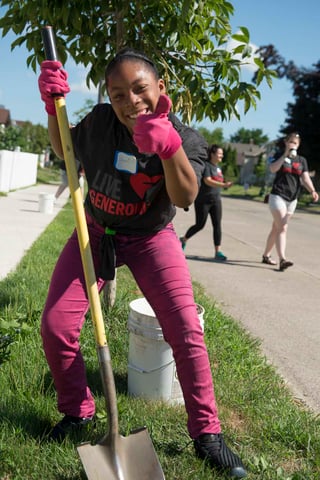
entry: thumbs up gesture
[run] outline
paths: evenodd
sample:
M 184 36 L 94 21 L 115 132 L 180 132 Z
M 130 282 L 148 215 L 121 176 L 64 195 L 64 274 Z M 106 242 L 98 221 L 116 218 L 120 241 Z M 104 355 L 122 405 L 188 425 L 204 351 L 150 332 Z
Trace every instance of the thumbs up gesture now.
M 133 131 L 133 139 L 140 153 L 157 154 L 161 159 L 166 160 L 172 157 L 180 147 L 182 143 L 181 137 L 175 129 L 168 118 L 168 114 L 172 105 L 172 103 L 168 96 L 161 94 L 155 112 L 151 114 L 142 114 L 138 116 Z

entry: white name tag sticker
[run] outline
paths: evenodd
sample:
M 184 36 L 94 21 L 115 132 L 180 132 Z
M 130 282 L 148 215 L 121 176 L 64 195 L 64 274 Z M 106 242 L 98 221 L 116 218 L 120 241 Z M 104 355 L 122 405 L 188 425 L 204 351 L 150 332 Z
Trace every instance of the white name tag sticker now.
M 134 174 L 137 172 L 137 160 L 135 156 L 134 155 L 119 151 L 116 151 L 115 156 L 114 164 L 116 169 L 121 171 L 125 171 L 129 173 Z

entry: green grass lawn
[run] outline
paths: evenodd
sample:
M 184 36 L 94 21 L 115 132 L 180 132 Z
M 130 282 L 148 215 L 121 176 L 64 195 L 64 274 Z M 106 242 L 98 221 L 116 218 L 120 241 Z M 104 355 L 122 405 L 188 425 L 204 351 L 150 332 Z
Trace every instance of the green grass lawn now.
M 105 403 L 102 391 L 90 314 L 82 332 L 81 341 L 88 372 L 88 381 L 96 399 L 98 418 L 96 428 L 85 432 L 79 438 L 70 438 L 60 445 L 46 442 L 44 432 L 62 417 L 57 413 L 55 389 L 43 353 L 39 331 L 41 315 L 52 271 L 58 255 L 73 227 L 73 213 L 69 202 L 28 251 L 15 271 L 0 282 L 0 333 L 11 332 L 14 341 L 7 352 L 11 355 L 0 366 L 0 480 L 74 480 L 86 478 L 75 447 L 82 441 L 101 439 L 107 430 Z M 194 284 L 196 301 L 205 308 L 205 338 L 211 362 L 220 417 L 228 444 L 240 454 L 249 471 L 248 479 L 279 480 L 320 480 L 320 419 L 293 398 L 282 380 L 261 353 L 258 342 L 250 337 L 232 318 L 223 314 L 199 284 Z M 146 425 L 165 473 L 166 480 L 205 480 L 226 478 L 208 469 L 201 460 L 195 458 L 186 427 L 186 416 L 183 406 L 171 406 L 163 402 L 150 401 L 129 397 L 127 391 L 128 335 L 127 324 L 130 301 L 138 297 L 140 293 L 129 271 L 124 266 L 118 270 L 116 303 L 111 309 L 103 308 L 117 390 L 120 430 L 124 436 L 132 429 Z M 27 327 L 15 336 L 19 324 Z
M 60 173 L 59 169 L 50 167 L 43 167 L 45 168 L 38 167 L 37 172 L 37 183 L 48 184 L 59 184 L 60 182 Z

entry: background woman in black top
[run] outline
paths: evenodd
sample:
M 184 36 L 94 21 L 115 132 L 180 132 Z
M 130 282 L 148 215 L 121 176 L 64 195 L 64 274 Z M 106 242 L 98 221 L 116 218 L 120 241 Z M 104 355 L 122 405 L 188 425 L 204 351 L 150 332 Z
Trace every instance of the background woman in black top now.
M 273 219 L 272 227 L 267 239 L 265 250 L 262 258 L 262 262 L 270 265 L 276 265 L 276 263 L 271 257 L 271 251 L 274 245 L 275 245 L 279 259 L 279 268 L 281 272 L 293 265 L 293 262 L 286 260 L 285 254 L 288 223 L 295 210 L 300 189 L 302 184 L 310 193 L 314 202 L 318 201 L 319 196 L 316 192 L 308 171 L 308 167 L 306 159 L 297 153 L 301 140 L 298 133 L 293 132 L 284 139 L 285 148 L 281 153 L 273 158 L 269 166 L 271 172 L 276 173 L 269 199 L 269 206 Z
M 204 228 L 209 214 L 213 228 L 213 240 L 215 251 L 215 259 L 221 261 L 227 260 L 227 258 L 221 250 L 221 240 L 222 236 L 221 223 L 222 215 L 221 188 L 229 188 L 233 182 L 225 182 L 222 171 L 219 165 L 222 161 L 223 157 L 223 148 L 218 145 L 214 144 L 208 148 L 208 159 L 202 179 L 201 187 L 194 204 L 195 208 L 196 223 L 188 229 L 185 235 L 180 238 L 183 250 L 185 248 L 187 240 Z

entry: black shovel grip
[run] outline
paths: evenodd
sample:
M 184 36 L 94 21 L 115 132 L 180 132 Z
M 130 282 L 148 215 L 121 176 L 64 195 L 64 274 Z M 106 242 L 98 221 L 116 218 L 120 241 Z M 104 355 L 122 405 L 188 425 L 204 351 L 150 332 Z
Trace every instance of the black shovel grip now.
M 41 31 L 44 48 L 45 54 L 46 59 L 55 61 L 58 60 L 58 56 L 57 52 L 56 45 L 53 28 L 50 26 L 44 26 Z

